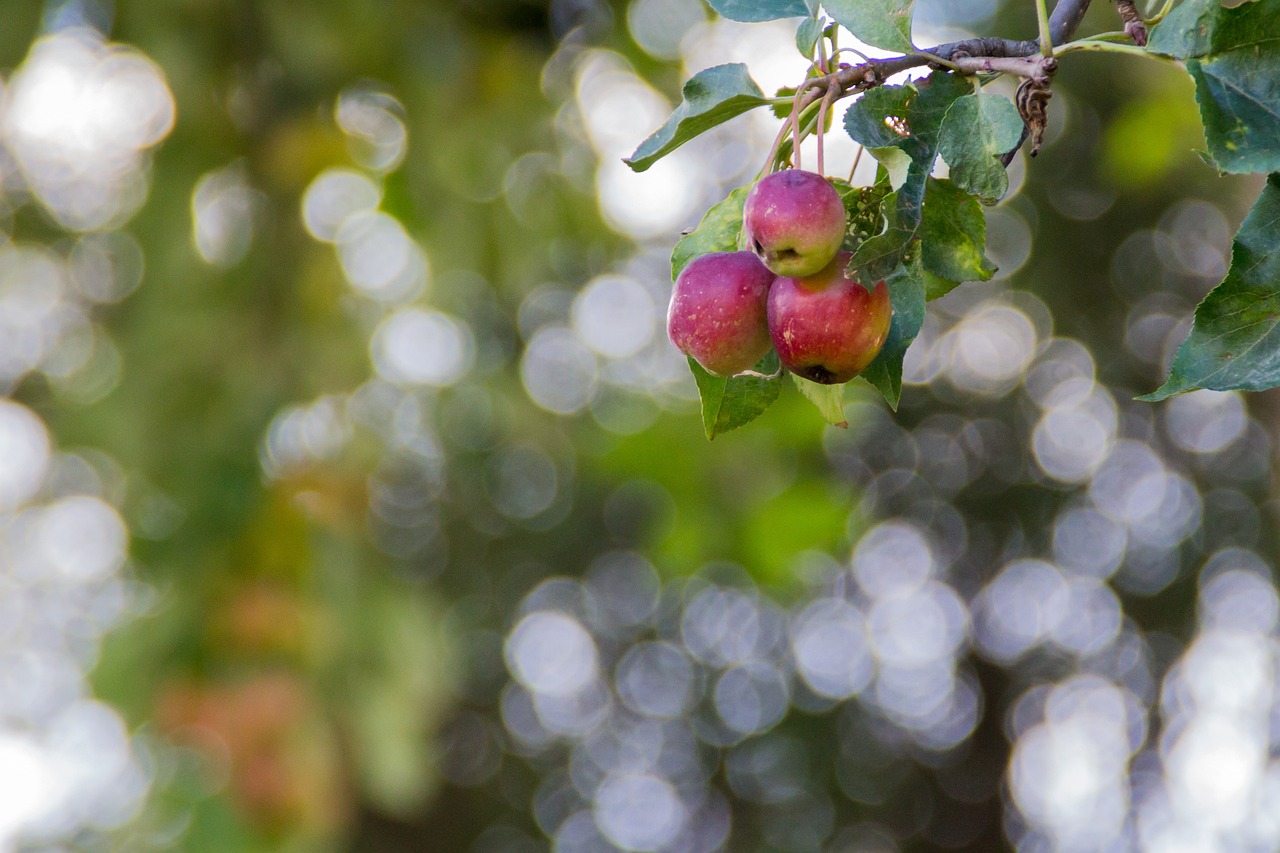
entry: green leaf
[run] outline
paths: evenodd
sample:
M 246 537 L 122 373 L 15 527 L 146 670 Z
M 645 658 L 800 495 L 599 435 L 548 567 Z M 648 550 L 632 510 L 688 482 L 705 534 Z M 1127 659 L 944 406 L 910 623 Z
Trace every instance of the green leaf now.
M 804 16 L 813 13 L 806 0 L 708 0 L 710 6 L 722 17 L 741 22 L 761 22 L 783 18 Z
M 887 278 L 903 261 L 914 241 L 914 233 L 892 227 L 881 234 L 872 237 L 862 242 L 853 253 L 847 268 L 847 274 L 870 292 L 879 281 Z
M 906 125 L 911 102 L 919 92 L 912 85 L 883 85 L 865 92 L 852 103 L 845 114 L 844 122 L 846 131 L 851 138 L 870 149 L 903 146 L 907 141 L 909 133 Z
M 868 45 L 905 53 L 915 52 L 911 37 L 912 16 L 915 0 L 826 0 L 823 4 L 827 12 L 857 38 Z
M 803 396 L 816 407 L 828 423 L 846 429 L 848 425 L 843 408 L 844 384 L 836 384 L 826 385 L 812 382 L 797 375 L 791 374 L 795 384 Z
M 769 103 L 762 92 L 749 75 L 745 64 L 735 63 L 714 67 L 701 71 L 685 83 L 682 93 L 682 102 L 660 128 L 643 142 L 630 157 L 624 160 L 636 172 L 644 171 L 659 159 L 709 129 L 752 109 Z
M 909 173 L 912 161 L 909 155 L 901 148 L 894 146 L 879 148 L 866 148 L 867 152 L 884 168 L 888 185 L 895 190 L 900 189 L 905 183 Z
M 723 433 L 745 425 L 759 416 L 778 398 L 781 388 L 781 371 L 776 353 L 770 352 L 752 371 L 730 377 L 721 377 L 710 374 L 692 358 L 688 359 L 690 368 L 695 378 L 701 399 L 704 430 L 709 441 Z
M 884 345 L 877 357 L 860 375 L 881 393 L 891 408 L 896 410 L 900 399 L 903 359 L 907 350 L 918 334 L 924 319 L 926 299 L 924 273 L 918 258 L 901 266 L 887 279 L 893 311 L 892 324 Z
M 985 218 L 979 200 L 956 186 L 952 181 L 928 178 L 920 231 L 923 263 L 926 270 L 942 278 L 958 282 L 990 279 L 997 269 L 985 256 Z
M 1218 0 L 1187 0 L 1156 28 L 1149 46 L 1151 50 L 1186 61 L 1187 69 L 1194 79 L 1209 153 L 1218 169 L 1235 173 L 1280 171 L 1280 3 L 1257 0 L 1226 9 Z
M 798 27 L 795 38 L 795 42 L 797 49 L 804 58 L 808 59 L 812 57 L 818 40 L 822 36 L 823 24 L 822 19 L 811 17 L 803 21 Z
M 750 187 L 742 187 L 732 191 L 728 197 L 712 206 L 704 215 L 696 229 L 681 238 L 674 248 L 671 259 L 672 281 L 676 279 L 685 266 L 696 257 L 713 252 L 730 252 L 739 250 L 738 243 L 742 228 L 743 207 Z
M 925 297 L 927 301 L 932 301 L 946 295 L 962 282 L 946 279 L 922 269 L 922 276 L 925 288 Z
M 944 118 L 939 141 L 939 153 L 950 167 L 949 177 L 957 186 L 989 203 L 999 201 L 1007 191 L 1008 180 L 1005 168 L 999 158 L 1019 143 L 1024 125 L 1015 105 L 1005 97 L 978 92 L 955 100 Z
M 887 86 L 874 89 L 857 99 L 845 114 L 845 128 L 852 138 L 870 148 L 899 147 L 911 158 L 906 177 L 898 191 L 898 211 L 902 226 L 913 230 L 919 222 L 926 182 L 935 162 L 943 123 L 948 110 L 957 99 L 972 94 L 972 85 L 964 78 L 948 73 L 936 72 L 915 86 Z
M 1272 174 L 1233 241 L 1231 266 L 1225 278 L 1197 307 L 1191 331 L 1175 355 L 1167 381 L 1156 391 L 1137 399 L 1155 401 L 1198 388 L 1218 390 L 1262 390 L 1280 385 L 1280 195 L 1280 174 Z
M 869 291 L 873 290 L 878 282 L 887 278 L 896 270 L 915 243 L 916 229 L 903 227 L 898 220 L 896 194 L 887 192 L 882 198 L 877 221 L 884 223 L 880 232 L 863 240 L 853 247 L 851 257 L 846 269 L 846 274 Z

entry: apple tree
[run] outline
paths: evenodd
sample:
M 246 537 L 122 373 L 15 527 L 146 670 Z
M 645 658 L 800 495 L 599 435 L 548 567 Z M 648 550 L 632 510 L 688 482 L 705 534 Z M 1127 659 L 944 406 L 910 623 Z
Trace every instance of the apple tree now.
M 679 342 L 699 383 L 707 438 L 751 422 L 775 400 L 786 372 L 834 424 L 842 421 L 842 385 L 859 373 L 896 409 L 902 390 L 903 358 L 921 328 L 926 304 L 966 282 L 988 280 L 997 270 L 985 253 L 984 207 L 999 202 L 1008 189 L 1007 166 L 1024 145 L 1034 158 L 1045 139 L 1055 74 L 1087 52 L 1181 62 L 1195 81 L 1208 163 L 1223 173 L 1272 173 L 1235 238 L 1230 271 L 1197 308 L 1192 329 L 1178 350 L 1163 385 L 1139 399 L 1155 401 L 1195 389 L 1260 391 L 1280 384 L 1280 263 L 1276 252 L 1280 157 L 1280 9 L 1259 0 L 1228 8 L 1216 0 L 1168 1 L 1144 19 L 1131 0 L 1115 2 L 1116 30 L 1085 35 L 1078 32 L 1090 0 L 1060 0 L 1049 15 L 1044 0 L 1036 2 L 1038 36 L 1025 41 L 985 36 L 921 48 L 912 39 L 913 0 L 709 0 L 725 18 L 751 23 L 801 16 L 795 44 L 807 63 L 794 85 L 767 96 L 740 63 L 707 68 L 686 81 L 677 110 L 625 161 L 638 172 L 707 130 L 753 109 L 772 108 L 782 123 L 756 183 L 713 206 L 672 252 L 672 276 L 705 254 L 754 250 L 776 276 L 767 319 L 758 310 L 734 316 L 743 324 L 771 332 L 775 348 L 749 370 L 717 370 Z M 841 128 L 880 165 L 873 185 L 859 187 L 827 174 L 823 142 L 837 104 L 848 99 Z M 863 333 L 867 323 L 862 308 L 837 308 L 834 293 L 857 283 L 874 297 L 887 285 L 893 320 L 885 334 Z M 825 296 L 788 302 L 788 321 L 799 318 L 812 328 L 797 361 L 781 318 L 782 292 Z M 677 299 L 670 308 L 672 328 L 698 326 L 697 315 Z M 801 142 L 816 136 L 816 172 L 802 171 Z M 1013 99 L 992 93 L 987 85 L 1005 75 L 1019 81 Z M 862 45 L 897 54 L 873 57 L 839 41 L 848 32 Z M 829 208 L 842 199 L 834 236 Z M 928 75 L 902 80 L 903 72 L 923 70 Z M 726 334 L 722 328 L 703 330 L 711 338 Z M 833 373 L 823 361 L 846 365 Z

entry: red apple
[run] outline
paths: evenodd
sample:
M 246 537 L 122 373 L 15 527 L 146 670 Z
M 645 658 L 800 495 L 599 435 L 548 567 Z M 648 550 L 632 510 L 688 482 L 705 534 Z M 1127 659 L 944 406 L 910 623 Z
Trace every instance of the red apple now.
M 766 319 L 766 299 L 774 275 L 750 252 L 704 254 L 690 262 L 677 277 L 668 311 L 668 334 L 675 346 L 687 355 L 692 357 L 710 373 L 727 376 L 749 369 L 769 352 L 771 345 Z
M 780 276 L 804 276 L 816 274 L 826 267 L 842 244 L 846 229 L 846 212 L 838 192 L 820 175 L 809 171 L 787 170 L 768 175 L 751 188 L 744 205 L 743 223 L 749 246 L 772 272 Z
M 891 305 L 887 285 L 881 280 L 870 293 L 860 284 L 846 277 L 844 272 L 851 254 L 840 251 L 825 269 L 810 277 L 778 277 L 770 291 L 767 310 L 768 329 L 781 362 L 790 371 L 806 379 L 823 384 L 837 384 L 849 381 L 873 361 L 882 348 L 891 324 Z

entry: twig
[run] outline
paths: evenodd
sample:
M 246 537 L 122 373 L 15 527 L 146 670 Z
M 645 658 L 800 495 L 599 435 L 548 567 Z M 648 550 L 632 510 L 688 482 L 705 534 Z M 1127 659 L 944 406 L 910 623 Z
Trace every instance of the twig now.
M 1047 58 L 1051 58 L 1053 54 L 1053 42 L 1051 34 L 1048 12 L 1044 0 L 1035 0 L 1037 16 L 1039 36 L 1040 53 Z
M 956 68 L 963 73 L 999 72 L 1016 74 L 1027 80 L 1043 79 L 1035 67 L 1044 68 L 1044 61 L 1053 61 L 1049 56 L 1037 57 L 1041 47 L 1038 40 L 1014 40 L 995 37 L 983 37 L 947 43 L 911 54 L 880 59 L 868 59 L 857 65 L 841 65 L 830 73 L 807 79 L 796 92 L 793 116 L 834 92 L 833 100 L 875 88 L 894 75 L 915 68 L 927 66 Z M 1092 0 L 1058 0 L 1048 19 L 1048 30 L 1052 44 L 1061 45 L 1070 41 Z M 780 134 L 769 162 L 775 157 L 785 134 Z M 1097 49 L 1077 43 L 1072 44 L 1074 50 Z M 995 62 L 1006 59 L 1022 59 L 1021 63 Z M 1017 152 L 1016 148 L 1005 155 L 1010 158 Z M 788 122 L 794 132 L 797 121 Z
M 1124 24 L 1124 30 L 1137 46 L 1143 47 L 1147 44 L 1148 34 L 1144 23 L 1132 0 L 1117 0 L 1116 8 Z

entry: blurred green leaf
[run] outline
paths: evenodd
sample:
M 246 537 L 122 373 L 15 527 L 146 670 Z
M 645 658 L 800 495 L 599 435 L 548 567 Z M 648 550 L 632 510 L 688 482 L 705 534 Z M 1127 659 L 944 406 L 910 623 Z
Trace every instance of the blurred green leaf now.
M 735 63 L 713 67 L 699 72 L 686 82 L 682 91 L 682 102 L 663 125 L 653 134 L 641 143 L 631 157 L 624 160 L 634 171 L 643 172 L 659 159 L 709 129 L 768 102 L 757 85 L 750 77 L 745 64 Z
M 1280 207 L 1280 174 L 1272 174 L 1233 242 L 1231 266 L 1225 278 L 1196 308 L 1192 329 L 1174 357 L 1167 381 L 1156 391 L 1137 399 L 1155 401 L 1198 388 L 1218 390 L 1263 390 L 1280 385 Z

